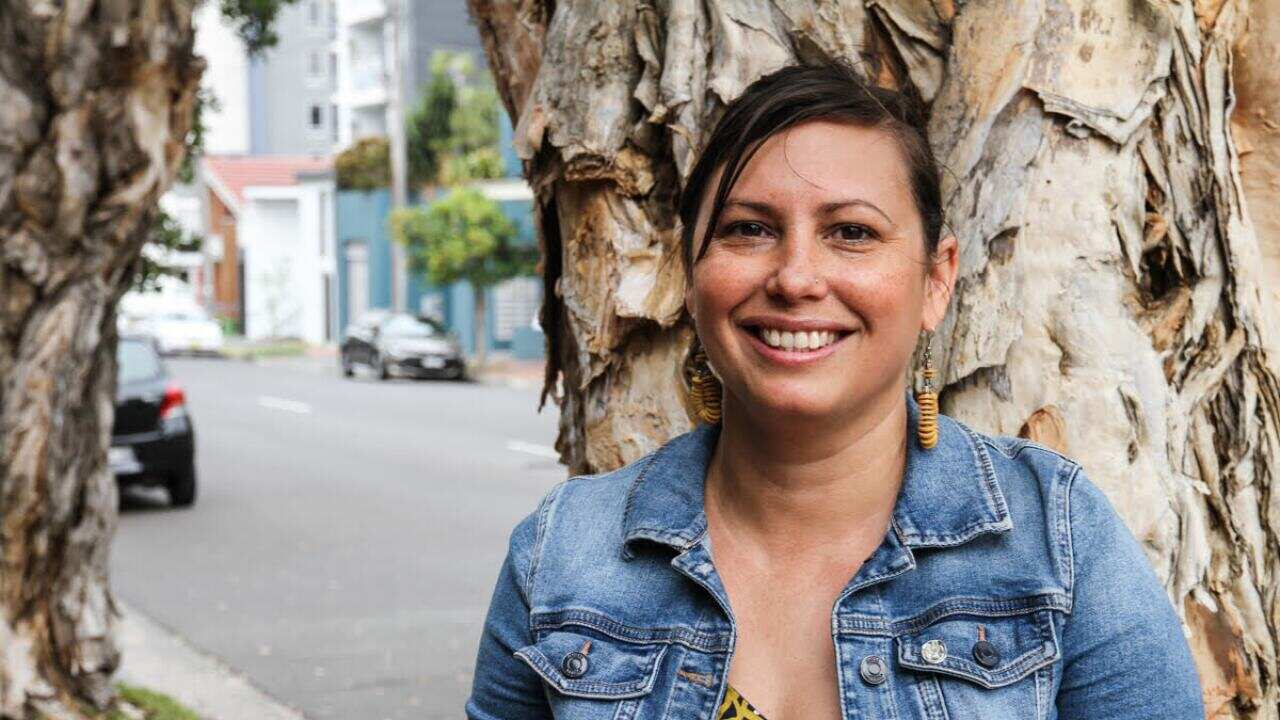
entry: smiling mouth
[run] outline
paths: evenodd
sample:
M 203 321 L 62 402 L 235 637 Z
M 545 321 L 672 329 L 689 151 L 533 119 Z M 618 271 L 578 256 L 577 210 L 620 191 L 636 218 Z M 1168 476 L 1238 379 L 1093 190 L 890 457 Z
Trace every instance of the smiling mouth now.
M 851 332 L 843 331 L 788 331 L 758 326 L 745 328 L 769 347 L 786 352 L 810 352 L 824 348 L 846 337 Z

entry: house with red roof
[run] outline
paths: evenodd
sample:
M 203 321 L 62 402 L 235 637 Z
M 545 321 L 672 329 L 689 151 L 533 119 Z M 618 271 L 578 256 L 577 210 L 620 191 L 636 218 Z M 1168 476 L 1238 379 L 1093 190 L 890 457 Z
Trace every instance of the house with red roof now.
M 209 293 L 212 314 L 234 320 L 249 339 L 297 338 L 316 343 L 333 341 L 337 327 L 334 226 L 334 185 L 331 159 L 322 156 L 230 156 L 208 155 L 201 159 L 200 179 L 206 195 L 208 234 L 204 243 L 208 260 Z

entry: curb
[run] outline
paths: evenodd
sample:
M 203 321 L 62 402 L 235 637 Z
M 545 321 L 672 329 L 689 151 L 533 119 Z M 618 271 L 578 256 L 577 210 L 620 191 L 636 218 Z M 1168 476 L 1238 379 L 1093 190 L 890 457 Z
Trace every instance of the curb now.
M 219 659 L 194 647 L 182 637 L 117 599 L 116 604 L 121 614 L 116 625 L 116 638 L 123 660 L 114 680 L 168 694 L 194 711 L 204 720 L 307 720 L 303 714 L 273 698 L 257 687 L 245 676 Z

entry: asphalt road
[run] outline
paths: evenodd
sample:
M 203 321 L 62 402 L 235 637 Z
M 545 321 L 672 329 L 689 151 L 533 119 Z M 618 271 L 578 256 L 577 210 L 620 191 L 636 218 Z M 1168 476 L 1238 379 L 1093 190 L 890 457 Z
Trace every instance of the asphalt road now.
M 200 496 L 190 510 L 169 510 L 162 491 L 128 494 L 113 547 L 112 578 L 115 592 L 127 602 L 243 672 L 267 692 L 318 720 L 461 718 L 484 613 L 511 529 L 566 472 L 550 455 L 556 428 L 556 407 L 537 413 L 535 391 L 465 383 L 345 380 L 333 373 L 214 360 L 179 360 L 168 364 L 186 391 L 196 430 Z

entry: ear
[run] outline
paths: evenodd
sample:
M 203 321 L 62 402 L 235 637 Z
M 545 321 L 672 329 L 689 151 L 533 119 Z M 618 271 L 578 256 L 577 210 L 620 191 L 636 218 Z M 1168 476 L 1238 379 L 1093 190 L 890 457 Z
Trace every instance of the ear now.
M 932 331 L 940 324 L 945 316 L 958 274 L 958 242 L 954 235 L 947 235 L 940 240 L 932 259 L 932 263 L 926 278 L 925 296 L 922 311 L 921 323 L 922 329 Z

